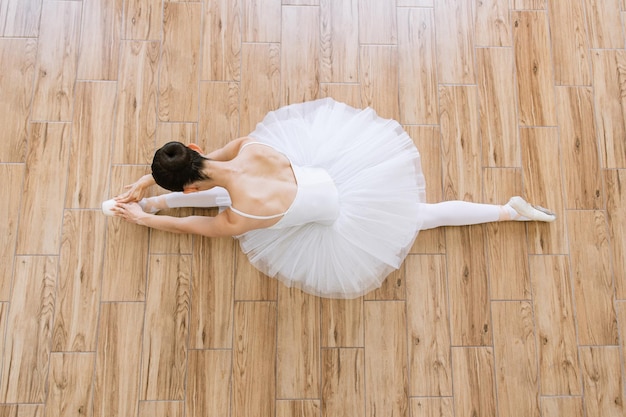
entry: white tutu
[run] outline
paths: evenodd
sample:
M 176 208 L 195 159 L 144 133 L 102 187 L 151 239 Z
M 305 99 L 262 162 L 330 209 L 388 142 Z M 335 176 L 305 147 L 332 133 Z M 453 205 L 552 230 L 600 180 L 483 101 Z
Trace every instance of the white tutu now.
M 379 287 L 390 272 L 400 267 L 421 226 L 418 214 L 418 203 L 425 201 L 425 181 L 421 170 L 419 153 L 408 135 L 396 121 L 378 117 L 372 109 L 356 109 L 330 99 L 323 99 L 284 107 L 269 113 L 250 135 L 254 140 L 265 143 L 286 154 L 294 165 L 324 168 L 333 180 L 339 195 L 339 216 L 332 225 L 313 223 L 283 228 L 254 230 L 238 237 L 242 249 L 254 266 L 267 275 L 278 279 L 288 286 L 293 286 L 315 295 L 336 298 L 354 298 Z

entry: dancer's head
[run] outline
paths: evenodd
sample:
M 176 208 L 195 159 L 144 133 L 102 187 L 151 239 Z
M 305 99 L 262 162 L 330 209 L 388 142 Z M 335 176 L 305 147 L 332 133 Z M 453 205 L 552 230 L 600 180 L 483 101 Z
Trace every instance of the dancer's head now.
M 152 164 L 152 174 L 157 184 L 166 189 L 172 191 L 184 191 L 185 187 L 197 181 L 209 179 L 203 172 L 205 158 L 196 151 L 191 149 L 180 142 L 169 142 L 155 152 Z

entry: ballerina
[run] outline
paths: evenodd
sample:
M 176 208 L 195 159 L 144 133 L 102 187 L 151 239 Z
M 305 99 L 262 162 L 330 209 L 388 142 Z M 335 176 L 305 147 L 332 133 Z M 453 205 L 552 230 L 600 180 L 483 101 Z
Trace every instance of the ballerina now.
M 146 227 L 178 233 L 193 233 L 211 237 L 230 236 L 237 238 L 243 251 L 254 266 L 267 275 L 311 294 L 335 298 L 355 298 L 379 287 L 390 272 L 400 267 L 419 231 L 444 226 L 459 226 L 501 221 L 555 221 L 556 215 L 545 208 L 531 205 L 519 196 L 512 197 L 504 206 L 458 201 L 447 201 L 431 204 L 425 202 L 425 181 L 421 168 L 419 151 L 397 121 L 381 118 L 370 108 L 358 110 L 329 98 L 287 106 L 269 113 L 249 136 L 237 139 L 206 155 L 196 146 L 170 141 L 156 152 L 152 164 L 152 172 L 128 186 L 126 192 L 103 203 L 103 212 Z M 175 217 L 155 214 L 160 211 L 178 207 L 220 207 L 215 217 L 201 216 Z M 146 190 L 155 183 L 173 192 L 145 199 Z

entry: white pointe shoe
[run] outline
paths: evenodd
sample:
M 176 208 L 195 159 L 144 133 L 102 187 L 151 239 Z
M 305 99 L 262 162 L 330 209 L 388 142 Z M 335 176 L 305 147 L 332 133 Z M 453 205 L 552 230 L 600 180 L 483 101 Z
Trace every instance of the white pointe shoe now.
M 116 206 L 116 202 L 115 199 L 109 199 L 111 200 L 107 200 L 102 203 L 102 211 L 104 215 L 109 216 L 114 216 L 115 214 L 112 210 L 112 208 Z
M 546 222 L 550 222 L 555 221 L 556 217 L 555 213 L 545 208 L 536 205 L 532 205 L 524 200 L 522 197 L 516 196 L 509 199 L 508 205 L 512 207 L 516 212 L 530 220 Z

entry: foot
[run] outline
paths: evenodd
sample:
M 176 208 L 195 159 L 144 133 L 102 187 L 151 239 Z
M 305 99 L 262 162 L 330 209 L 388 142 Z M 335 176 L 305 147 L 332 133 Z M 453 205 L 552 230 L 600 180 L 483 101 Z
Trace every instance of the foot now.
M 551 222 L 556 219 L 555 213 L 545 208 L 536 205 L 532 205 L 524 200 L 522 197 L 514 196 L 509 201 L 506 206 L 510 207 L 522 218 L 514 218 L 511 220 L 527 220 L 534 221 Z
M 144 198 L 138 202 L 144 212 L 152 214 L 158 213 L 161 209 L 160 204 L 164 204 L 162 198 L 159 197 L 149 198 Z M 115 214 L 112 209 L 117 203 L 115 199 L 110 199 L 102 203 L 102 211 L 104 215 L 109 216 L 114 216 Z
M 112 210 L 112 208 L 116 205 L 116 201 L 115 199 L 111 199 L 103 202 L 101 208 L 102 206 L 102 211 L 104 215 L 113 217 L 115 214 Z

